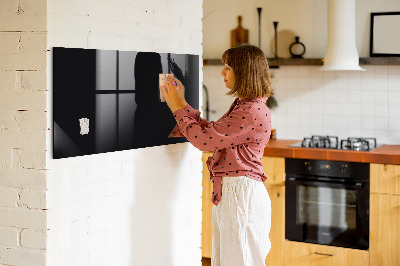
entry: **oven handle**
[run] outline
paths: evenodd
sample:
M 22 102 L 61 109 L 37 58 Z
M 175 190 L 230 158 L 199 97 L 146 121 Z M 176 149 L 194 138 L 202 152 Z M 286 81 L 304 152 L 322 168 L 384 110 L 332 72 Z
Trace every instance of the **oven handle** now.
M 361 189 L 363 187 L 363 183 L 361 182 L 351 183 L 341 182 L 337 182 L 325 181 L 327 182 L 321 181 L 313 181 L 305 180 L 301 178 L 292 177 L 288 177 L 287 180 L 288 181 L 300 183 L 306 185 L 320 185 L 318 184 L 325 185 L 329 185 L 331 184 L 336 185 L 340 185 L 349 188 L 357 189 Z

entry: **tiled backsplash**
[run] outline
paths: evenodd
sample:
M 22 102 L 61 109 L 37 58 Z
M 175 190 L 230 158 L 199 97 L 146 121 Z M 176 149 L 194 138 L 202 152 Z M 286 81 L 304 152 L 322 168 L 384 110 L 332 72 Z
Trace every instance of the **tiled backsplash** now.
M 364 65 L 365 71 L 338 71 L 328 72 L 320 71 L 318 66 L 282 66 L 278 69 L 270 69 L 273 77 L 273 86 L 278 107 L 272 111 L 272 127 L 277 129 L 277 137 L 283 139 L 299 139 L 313 135 L 335 135 L 340 138 L 355 137 L 376 137 L 379 144 L 400 144 L 400 66 L 376 65 Z M 217 120 L 229 107 L 234 99 L 223 94 L 228 92 L 219 73 L 223 66 L 205 66 L 203 70 L 204 76 L 204 83 L 208 88 L 210 96 L 210 110 L 216 110 L 215 114 L 210 114 L 210 120 Z

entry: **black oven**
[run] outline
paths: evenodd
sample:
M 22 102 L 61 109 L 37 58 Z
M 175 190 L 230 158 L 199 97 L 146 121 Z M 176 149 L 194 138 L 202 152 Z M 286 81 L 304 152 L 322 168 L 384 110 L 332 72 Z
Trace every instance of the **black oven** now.
M 369 163 L 296 159 L 287 158 L 285 162 L 286 176 L 285 219 L 285 238 L 289 240 L 335 246 L 367 250 L 369 246 Z

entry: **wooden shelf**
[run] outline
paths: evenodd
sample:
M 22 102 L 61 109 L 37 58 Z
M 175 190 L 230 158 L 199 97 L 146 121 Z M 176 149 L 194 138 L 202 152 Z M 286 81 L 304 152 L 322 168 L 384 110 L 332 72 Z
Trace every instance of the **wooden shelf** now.
M 360 65 L 400 65 L 400 57 L 368 57 L 366 58 L 360 58 Z
M 323 58 L 277 58 L 279 59 L 272 58 L 268 58 L 269 65 L 272 69 L 280 66 L 297 65 L 323 65 Z M 400 57 L 369 57 L 365 58 L 359 58 L 360 65 L 400 65 Z M 203 66 L 210 65 L 222 65 L 221 59 L 203 59 Z

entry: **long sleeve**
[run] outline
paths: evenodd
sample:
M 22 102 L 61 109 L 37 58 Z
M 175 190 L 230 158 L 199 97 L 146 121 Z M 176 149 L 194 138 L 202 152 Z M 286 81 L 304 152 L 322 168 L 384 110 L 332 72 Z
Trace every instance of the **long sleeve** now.
M 182 109 L 175 111 L 174 115 L 178 122 L 180 131 L 194 146 L 202 151 L 209 151 L 211 150 L 228 148 L 243 144 L 245 143 L 258 141 L 251 132 L 256 132 L 255 128 L 257 125 L 256 119 L 248 108 L 237 108 L 216 122 L 201 125 L 198 121 L 189 115 Z M 263 127 L 262 122 L 259 126 Z
M 185 114 L 186 114 L 192 118 L 199 123 L 200 126 L 204 127 L 208 126 L 210 122 L 200 117 L 200 111 L 193 108 L 188 104 L 187 104 L 184 110 Z M 168 137 L 185 137 L 180 130 L 178 124 L 177 124 L 172 131 Z

